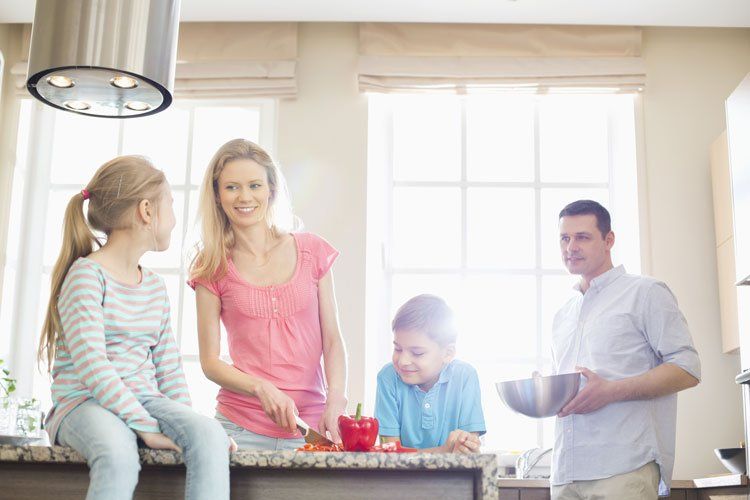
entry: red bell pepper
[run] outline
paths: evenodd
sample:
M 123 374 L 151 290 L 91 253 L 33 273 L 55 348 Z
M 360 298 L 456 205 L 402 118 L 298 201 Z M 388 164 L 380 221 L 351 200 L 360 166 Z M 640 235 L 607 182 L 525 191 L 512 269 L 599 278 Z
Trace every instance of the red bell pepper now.
M 379 425 L 378 420 L 373 417 L 364 417 L 361 415 L 362 403 L 357 404 L 356 416 L 350 416 L 342 415 L 338 417 L 338 424 L 340 434 L 345 451 L 368 451 L 374 445 L 378 435 Z

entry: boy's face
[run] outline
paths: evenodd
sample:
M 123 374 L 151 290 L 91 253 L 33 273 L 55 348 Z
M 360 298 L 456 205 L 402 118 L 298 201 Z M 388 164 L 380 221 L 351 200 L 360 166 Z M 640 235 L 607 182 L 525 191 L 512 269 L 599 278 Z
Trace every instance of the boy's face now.
M 453 343 L 443 347 L 420 330 L 410 330 L 398 330 L 394 332 L 394 347 L 392 359 L 393 364 L 398 374 L 404 383 L 411 385 L 418 385 L 422 390 L 427 391 L 437 382 L 442 368 L 452 360 L 455 355 L 455 347 Z

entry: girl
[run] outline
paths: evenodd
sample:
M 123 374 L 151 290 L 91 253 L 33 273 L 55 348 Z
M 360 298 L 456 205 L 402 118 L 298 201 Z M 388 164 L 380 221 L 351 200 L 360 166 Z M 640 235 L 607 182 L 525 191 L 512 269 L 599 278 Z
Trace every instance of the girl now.
M 229 498 L 228 437 L 215 420 L 193 413 L 178 351 L 171 334 L 168 298 L 163 279 L 138 264 L 144 252 L 167 250 L 175 221 L 170 190 L 164 174 L 142 157 L 123 155 L 101 166 L 84 190 L 72 196 L 65 213 L 63 246 L 53 271 L 49 304 L 39 350 L 40 359 L 46 354 L 49 366 L 54 360 L 52 393 L 54 402 L 46 423 L 52 442 L 71 447 L 85 457 L 91 471 L 87 499 L 132 499 L 140 468 L 137 437 L 150 448 L 182 451 L 187 470 L 185 493 L 187 499 Z M 103 247 L 88 226 L 107 235 Z M 84 201 L 89 200 L 86 219 L 83 212 Z M 100 247 L 92 254 L 94 243 Z
M 202 247 L 193 262 L 190 285 L 196 290 L 200 359 L 204 375 L 222 387 L 218 395 L 217 418 L 241 449 L 294 449 L 304 443 L 296 431 L 295 414 L 339 442 L 337 418 L 346 409 L 346 368 L 344 344 L 339 331 L 331 268 L 338 252 L 320 237 L 309 233 L 289 233 L 283 223 L 284 215 L 291 221 L 291 212 L 285 204 L 285 184 L 278 169 L 268 154 L 255 143 L 237 138 L 223 145 L 213 157 L 202 183 L 200 205 L 202 225 Z M 220 319 L 226 328 L 231 365 L 220 359 Z M 321 363 L 321 355 L 325 363 L 325 379 Z

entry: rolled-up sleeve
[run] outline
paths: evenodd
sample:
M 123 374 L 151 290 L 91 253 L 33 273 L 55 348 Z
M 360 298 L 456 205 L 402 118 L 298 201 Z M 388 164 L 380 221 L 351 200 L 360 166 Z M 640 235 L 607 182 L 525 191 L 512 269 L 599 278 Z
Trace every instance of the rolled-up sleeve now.
M 644 329 L 649 342 L 660 359 L 665 363 L 669 363 L 678 366 L 699 380 L 701 379 L 701 369 L 699 357 L 694 345 L 684 316 L 679 309 L 676 298 L 665 284 L 660 282 L 655 282 L 650 287 L 645 297 Z

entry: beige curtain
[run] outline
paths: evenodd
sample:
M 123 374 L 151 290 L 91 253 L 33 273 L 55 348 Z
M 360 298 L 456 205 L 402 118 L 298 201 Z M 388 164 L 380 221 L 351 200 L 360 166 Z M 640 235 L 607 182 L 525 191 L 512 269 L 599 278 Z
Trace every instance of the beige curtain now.
M 296 96 L 297 23 L 246 23 L 180 23 L 177 60 L 175 75 L 174 92 L 176 98 L 208 98 L 279 97 L 290 98 Z M 25 82 L 28 63 L 24 61 L 11 67 L 17 89 L 25 93 Z M 29 24 L 24 31 L 23 53 L 27 58 L 31 31 Z
M 443 92 L 458 93 L 515 91 L 522 89 L 532 92 L 544 92 L 604 89 L 610 91 L 630 91 L 642 88 L 645 83 L 645 71 L 641 53 L 641 30 L 634 27 L 566 26 L 439 24 L 362 23 L 359 30 L 359 87 L 362 92 Z

